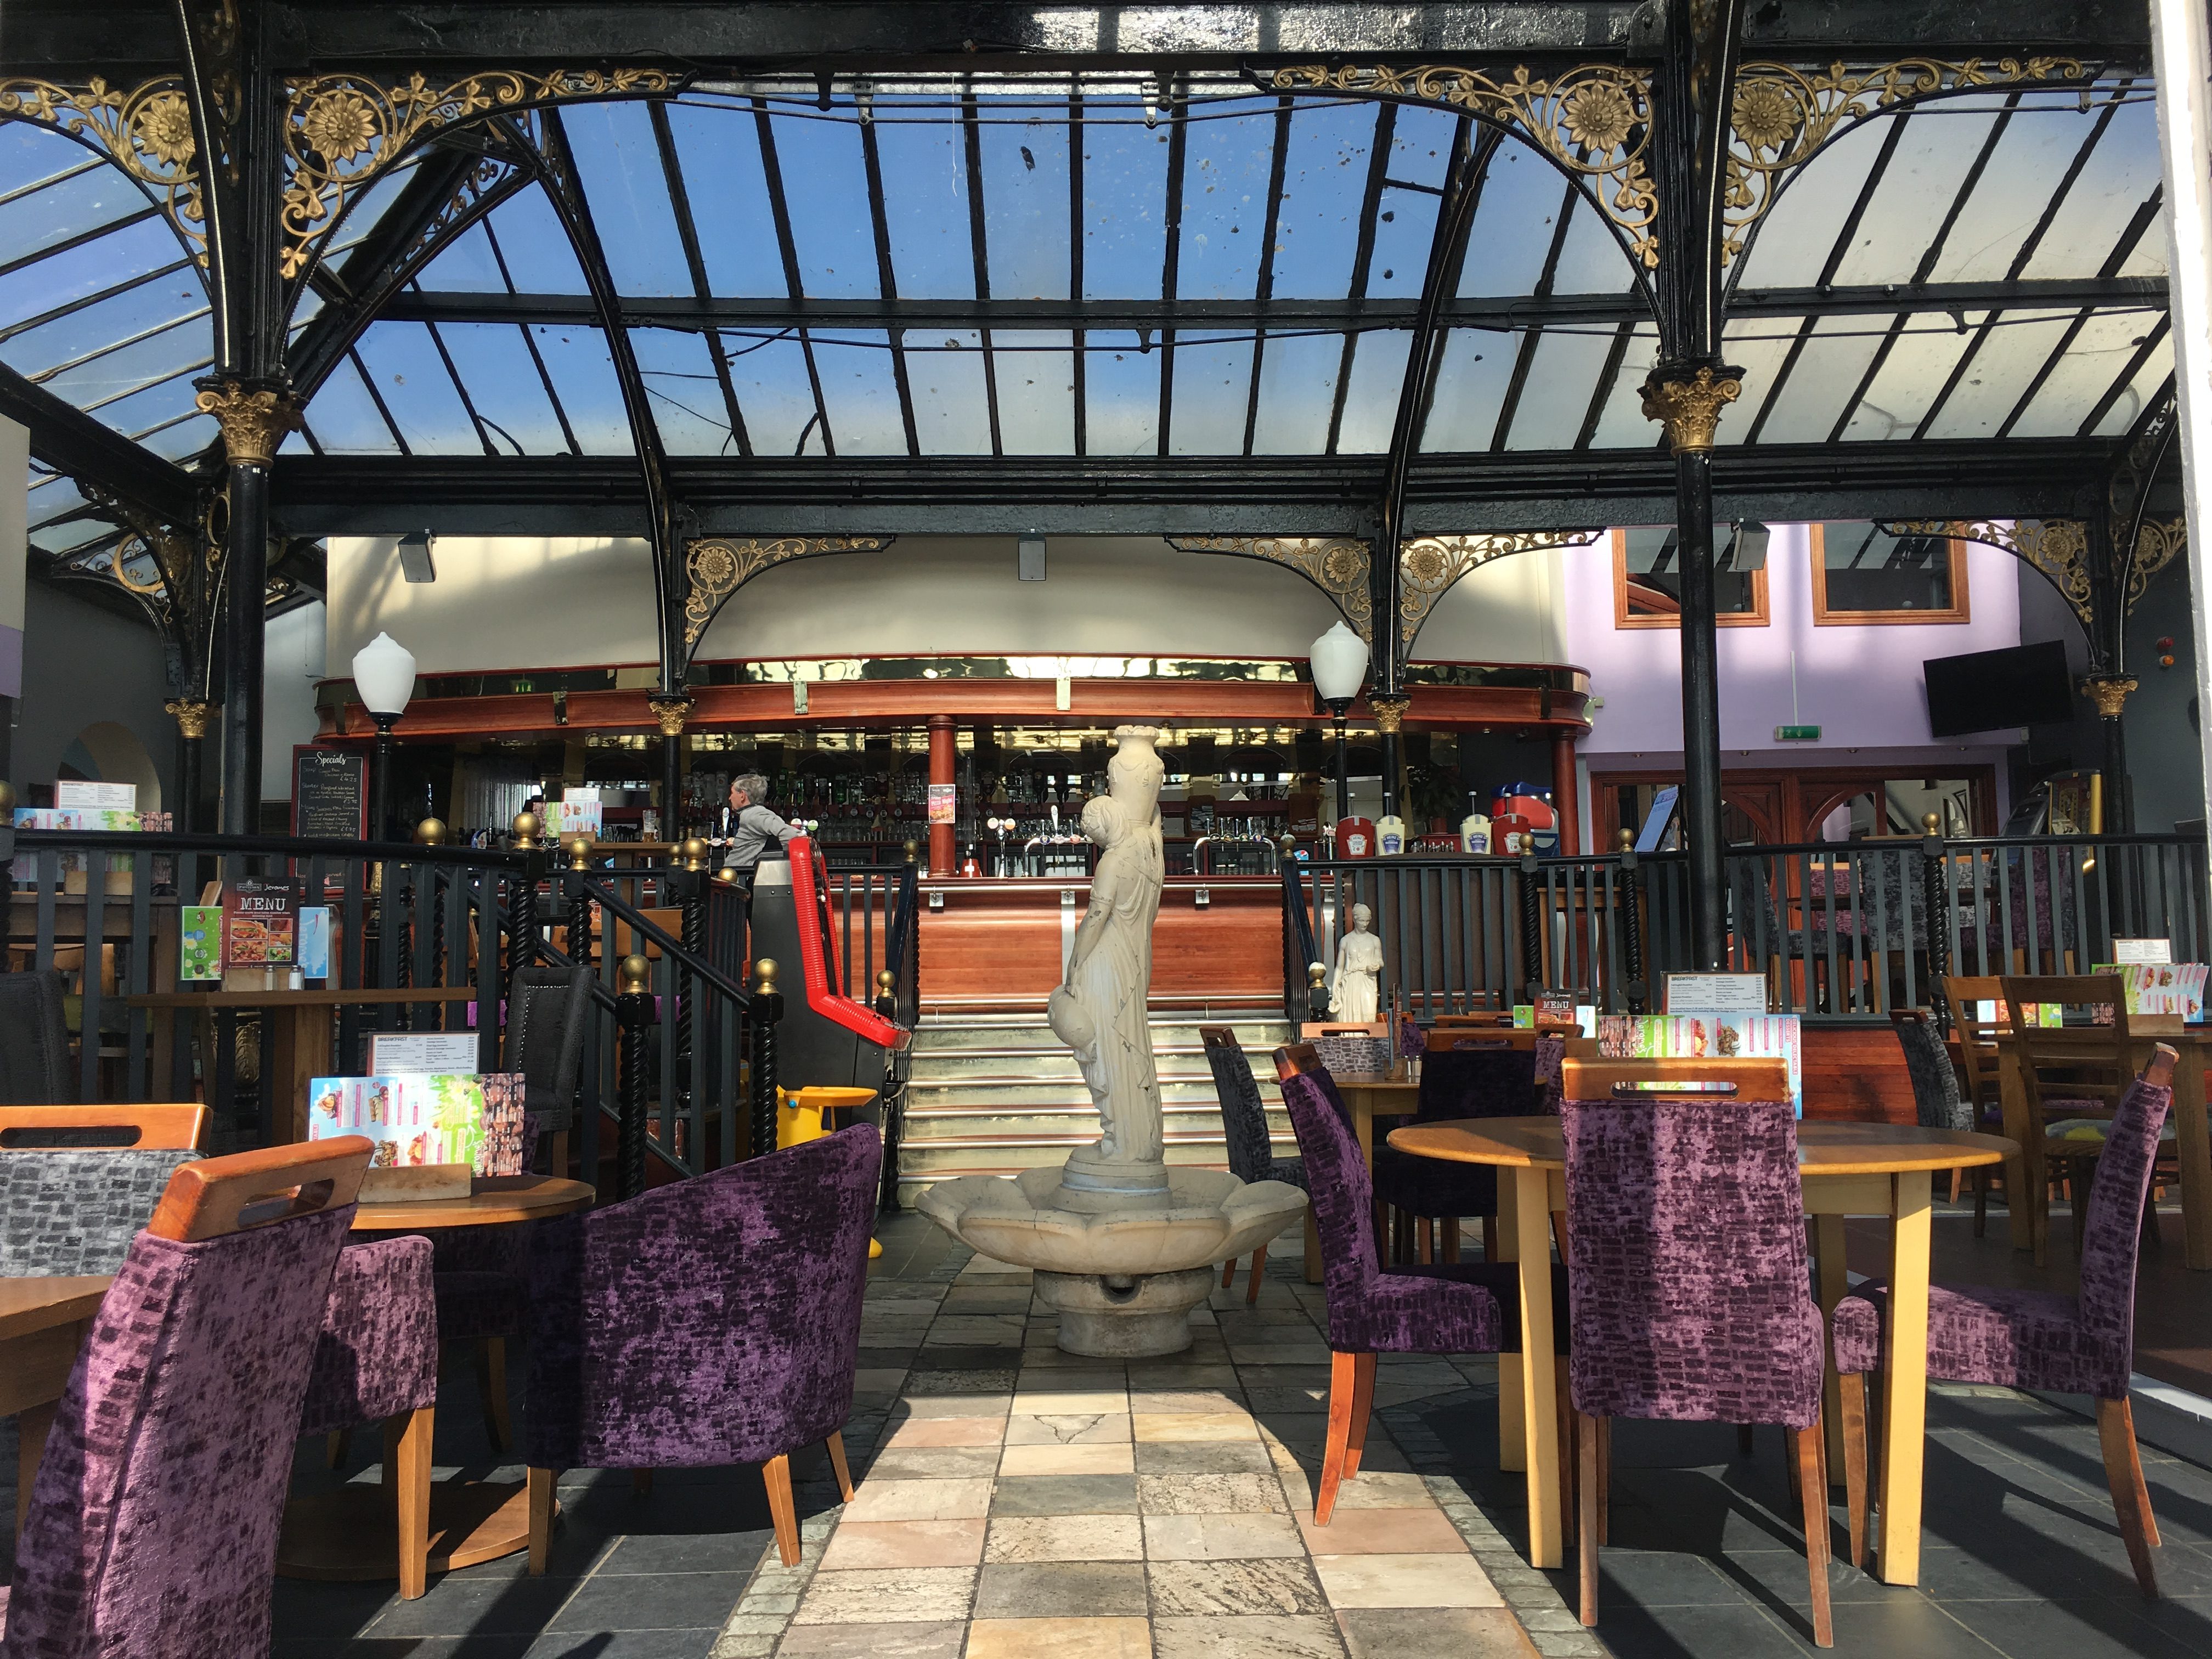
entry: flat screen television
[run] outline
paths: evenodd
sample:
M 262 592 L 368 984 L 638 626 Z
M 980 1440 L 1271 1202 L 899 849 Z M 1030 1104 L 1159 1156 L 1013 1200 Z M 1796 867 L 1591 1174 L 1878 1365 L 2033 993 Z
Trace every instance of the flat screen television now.
M 2059 641 L 1924 660 L 1923 665 L 1931 736 L 1941 738 L 2072 720 L 2074 702 L 2064 646 Z

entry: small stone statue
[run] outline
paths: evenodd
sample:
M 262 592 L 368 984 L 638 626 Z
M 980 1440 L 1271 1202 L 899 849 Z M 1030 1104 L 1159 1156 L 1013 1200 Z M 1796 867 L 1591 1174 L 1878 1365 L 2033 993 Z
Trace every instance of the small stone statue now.
M 1368 1024 L 1378 1017 L 1379 999 L 1378 977 L 1383 965 L 1383 951 L 1378 937 L 1371 931 L 1372 912 L 1367 905 L 1357 903 L 1351 912 L 1351 927 L 1340 941 L 1330 1018 L 1346 1024 Z

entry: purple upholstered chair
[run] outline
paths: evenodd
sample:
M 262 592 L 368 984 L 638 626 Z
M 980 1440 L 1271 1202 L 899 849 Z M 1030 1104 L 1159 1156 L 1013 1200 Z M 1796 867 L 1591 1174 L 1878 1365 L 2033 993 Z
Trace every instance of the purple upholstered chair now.
M 816 1441 L 825 1441 L 842 1491 L 852 1496 L 840 1430 L 850 1413 L 881 1142 L 874 1125 L 856 1125 L 837 1133 L 650 1191 L 627 1202 L 537 1224 L 532 1250 L 532 1328 L 526 1398 L 532 1573 L 545 1571 L 556 1475 L 565 1468 L 670 1468 L 761 1462 L 782 1561 L 793 1565 L 800 1553 L 787 1455 Z
M 1928 1314 L 1928 1376 L 1929 1379 L 2088 1395 L 2094 1398 L 2106 1471 L 2120 1528 L 2140 1587 L 2146 1596 L 2158 1594 L 2152 1551 L 2160 1541 L 2138 1458 L 2129 1395 L 2136 1267 L 2142 1217 L 2162 1127 L 2171 1107 L 2175 1049 L 2160 1043 L 2148 1068 L 2124 1093 L 2115 1113 L 2088 1199 L 2077 1297 L 2026 1289 L 1930 1285 Z M 1880 1369 L 1888 1306 L 1886 1285 L 1869 1281 L 1839 1300 L 1832 1318 L 1834 1354 L 1840 1377 L 1853 1561 L 1863 1559 L 1867 1530 L 1865 1375 Z
M 383 1479 L 385 1491 L 395 1498 L 398 1518 L 398 1575 L 402 1599 L 418 1599 L 426 1589 L 433 1420 L 437 1393 L 439 1345 L 430 1238 L 404 1235 L 351 1245 L 341 1251 L 333 1273 L 301 1413 L 301 1434 L 342 1434 L 359 1425 L 380 1422 L 384 1428 Z
M 94 1319 L 58 1411 L 18 1543 L 12 1587 L 0 1610 L 7 1659 L 230 1659 L 269 1650 L 270 1586 L 283 1501 L 316 1338 L 372 1143 L 349 1137 L 195 1162 L 177 1170 L 151 1223 L 134 1241 Z
M 1520 1322 L 1516 1264 L 1492 1262 L 1382 1266 L 1376 1261 L 1370 1179 L 1334 1083 L 1310 1044 L 1277 1049 L 1278 1075 L 1302 1152 L 1323 1262 L 1332 1370 L 1327 1443 L 1314 1514 L 1316 1526 L 1328 1524 L 1341 1481 L 1357 1476 L 1371 1406 L 1378 1352 L 1442 1353 L 1517 1352 Z M 1555 1296 L 1565 1302 L 1565 1274 L 1555 1271 Z
M 1605 1419 L 1779 1423 L 1792 1431 L 1802 1494 L 1816 1644 L 1832 1645 L 1827 1584 L 1826 1482 L 1821 1466 L 1822 1324 L 1810 1292 L 1794 1115 L 1778 1061 L 1772 1080 L 1729 1096 L 1642 1091 L 1620 1079 L 1620 1065 L 1567 1060 L 1563 1116 L 1571 1293 L 1571 1394 L 1580 1443 L 1581 1621 L 1596 1623 L 1597 1552 L 1602 1531 L 1599 1491 Z
M 1213 1079 L 1224 1124 L 1226 1154 L 1231 1173 L 1243 1182 L 1279 1181 L 1303 1189 L 1306 1182 L 1301 1158 L 1275 1157 L 1260 1089 L 1232 1027 L 1202 1026 L 1199 1030 Z M 1247 1304 L 1257 1302 L 1266 1257 L 1266 1244 L 1252 1248 Z M 1232 1256 L 1224 1267 L 1223 1289 L 1231 1287 L 1237 1261 Z
M 1527 1033 L 1441 1030 L 1431 1036 L 1423 1060 L 1415 1122 L 1533 1115 L 1539 1108 L 1537 1060 Z M 1496 1217 L 1498 1176 L 1493 1166 L 1448 1163 L 1399 1151 L 1383 1139 L 1374 1147 L 1372 1176 L 1376 1194 L 1386 1206 L 1415 1221 L 1415 1249 L 1394 1250 L 1395 1258 L 1458 1260 L 1458 1219 L 1464 1216 Z M 1486 1255 L 1495 1255 L 1493 1229 L 1485 1226 Z M 1436 1240 L 1437 1221 L 1443 1223 L 1441 1249 Z

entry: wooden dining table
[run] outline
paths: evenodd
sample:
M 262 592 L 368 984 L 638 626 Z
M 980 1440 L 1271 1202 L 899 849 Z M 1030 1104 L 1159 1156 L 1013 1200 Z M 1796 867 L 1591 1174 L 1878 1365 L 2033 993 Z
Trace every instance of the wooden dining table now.
M 1881 1493 L 1878 1575 L 1889 1584 L 1914 1585 L 1919 1577 L 1932 1177 L 1934 1172 L 1999 1163 L 2017 1150 L 2008 1139 L 1974 1133 L 1853 1122 L 1800 1122 L 1797 1133 L 1805 1210 L 1813 1224 L 1818 1297 L 1825 1325 L 1846 1289 L 1844 1223 L 1848 1216 L 1887 1216 L 1892 1224 L 1882 1431 L 1875 1489 Z M 1520 1262 L 1521 1353 L 1500 1356 L 1499 1418 L 1501 1458 L 1526 1470 L 1530 1563 L 1540 1569 L 1565 1565 L 1549 1217 L 1566 1208 L 1561 1119 L 1534 1115 L 1413 1124 L 1391 1133 L 1389 1145 L 1415 1155 L 1510 1169 L 1515 1178 L 1499 1182 L 1501 1255 Z M 1839 1470 L 1838 1380 L 1830 1368 L 1823 1394 L 1832 1468 Z
M 0 1415 L 18 1417 L 19 1443 L 15 1519 L 19 1537 L 52 1419 L 91 1323 L 112 1279 L 112 1275 L 0 1277 Z

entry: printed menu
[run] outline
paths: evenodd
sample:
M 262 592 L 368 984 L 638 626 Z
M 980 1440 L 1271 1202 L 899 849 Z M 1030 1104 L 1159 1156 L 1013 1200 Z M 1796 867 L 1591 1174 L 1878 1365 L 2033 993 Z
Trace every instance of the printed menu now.
M 346 1134 L 362 1134 L 375 1143 L 371 1168 L 467 1164 L 478 1176 L 520 1173 L 523 1089 L 520 1073 L 481 1076 L 444 1073 L 413 1073 L 312 1079 L 309 1085 L 308 1139 L 316 1139 Z
M 1790 1098 L 1798 1115 L 1802 1115 L 1802 1054 L 1800 1016 L 1721 1012 L 1691 1015 L 1637 1016 L 1607 1015 L 1598 1018 L 1599 1054 L 1607 1059 L 1705 1058 L 1781 1058 L 1786 1061 Z
M 289 879 L 259 879 L 236 880 L 225 889 L 222 902 L 222 965 L 226 974 L 234 968 L 289 969 L 297 959 L 300 884 Z

